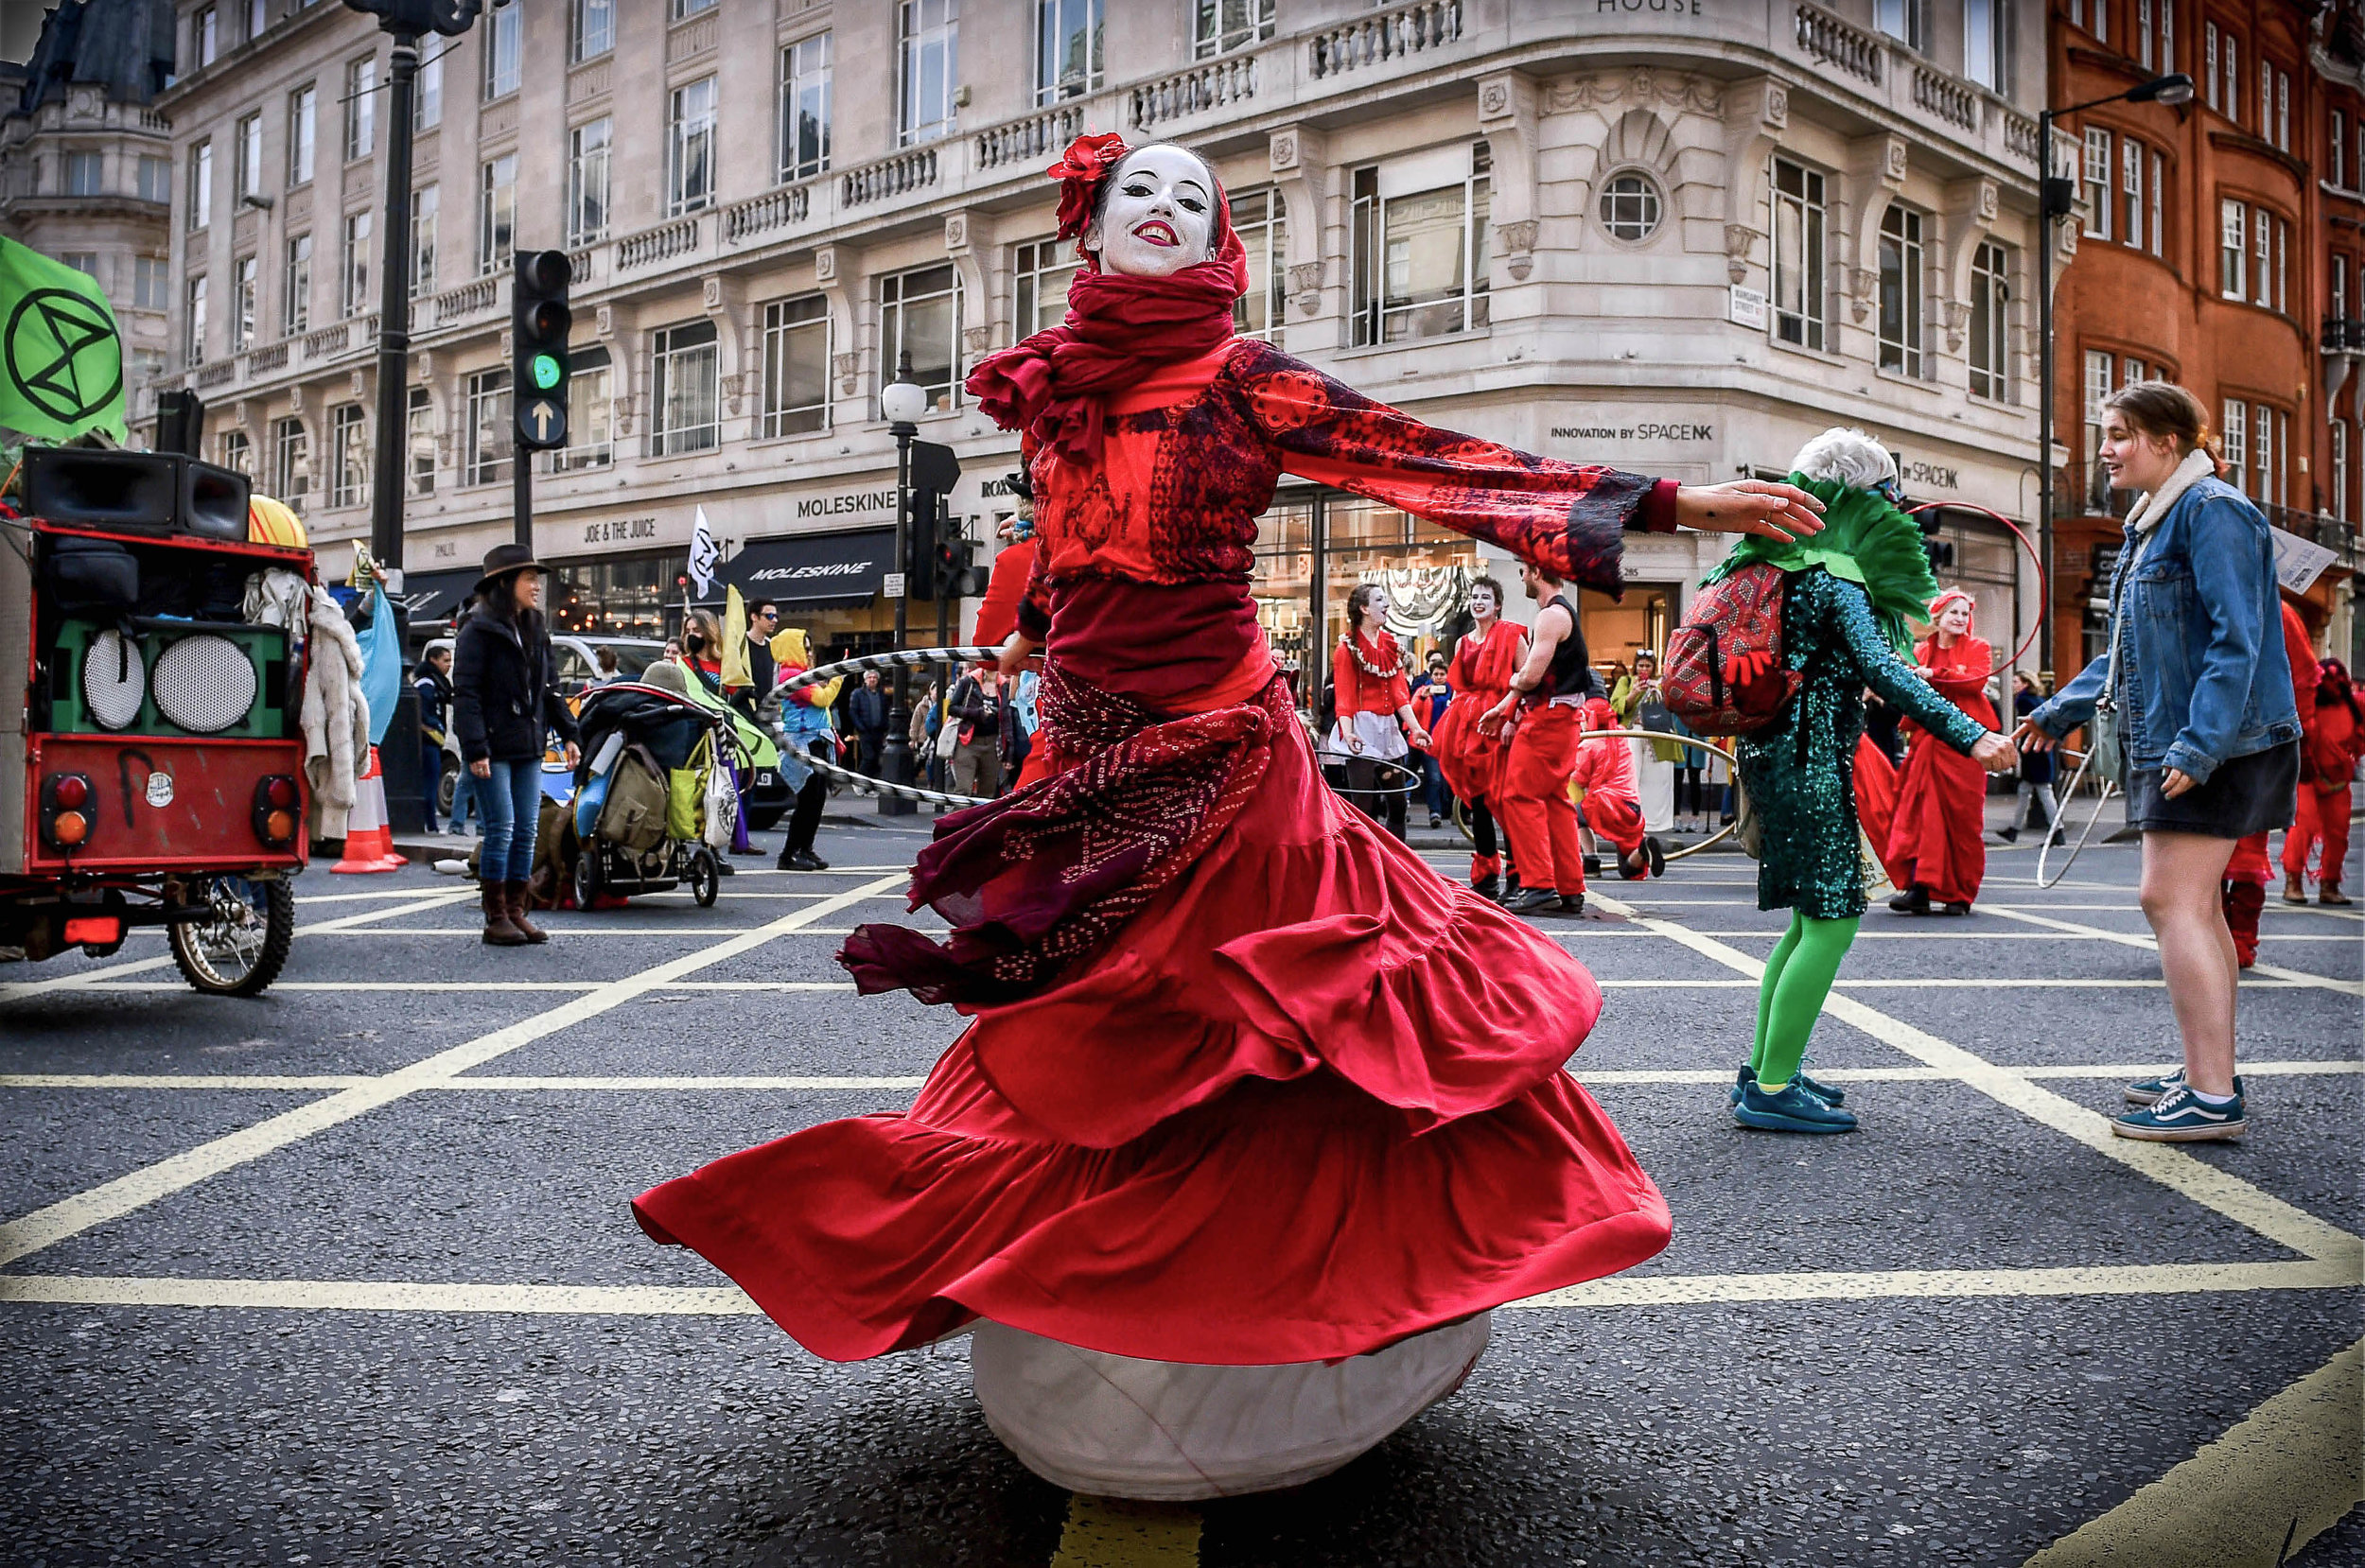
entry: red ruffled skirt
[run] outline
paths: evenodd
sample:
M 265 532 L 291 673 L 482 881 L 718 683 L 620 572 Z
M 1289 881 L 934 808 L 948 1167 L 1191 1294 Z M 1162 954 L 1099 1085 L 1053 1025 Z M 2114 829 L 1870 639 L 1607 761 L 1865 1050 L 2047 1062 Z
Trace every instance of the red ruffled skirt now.
M 1497 1305 L 1619 1271 L 1659 1252 L 1671 1236 L 1668 1207 L 1598 1105 L 1560 1070 L 1594 1024 L 1602 996 L 1588 973 L 1550 939 L 1437 874 L 1323 786 L 1305 735 L 1270 693 L 1251 704 L 1137 730 L 1126 743 L 1172 739 L 1164 755 L 1220 758 L 1231 783 L 1195 795 L 1203 832 L 1169 831 L 1153 895 L 1127 911 L 1089 953 L 1031 983 L 1007 956 L 1048 941 L 1035 910 L 1051 869 L 1082 883 L 1164 827 L 1087 800 L 1064 838 L 1029 816 L 1067 775 L 945 818 L 916 876 L 914 899 L 951 913 L 963 934 L 942 950 L 892 928 L 850 943 L 847 960 L 867 988 L 903 983 L 972 1017 L 907 1112 L 831 1122 L 727 1158 L 641 1194 L 633 1210 L 653 1238 L 691 1246 L 727 1273 L 780 1326 L 817 1355 L 848 1361 L 926 1344 L 980 1316 L 1087 1349 L 1161 1361 L 1253 1366 L 1352 1357 Z M 964 973 L 1003 975 L 963 991 Z

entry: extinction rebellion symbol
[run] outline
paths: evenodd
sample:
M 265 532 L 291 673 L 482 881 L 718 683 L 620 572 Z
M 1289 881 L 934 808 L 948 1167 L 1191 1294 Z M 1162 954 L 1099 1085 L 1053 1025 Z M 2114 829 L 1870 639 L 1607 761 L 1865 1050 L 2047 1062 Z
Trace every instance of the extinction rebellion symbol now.
M 44 413 L 64 425 L 74 425 L 105 409 L 116 397 L 122 386 L 122 359 L 115 329 L 103 314 L 77 293 L 61 289 L 38 289 L 24 297 L 9 319 L 5 341 L 6 371 L 17 392 Z

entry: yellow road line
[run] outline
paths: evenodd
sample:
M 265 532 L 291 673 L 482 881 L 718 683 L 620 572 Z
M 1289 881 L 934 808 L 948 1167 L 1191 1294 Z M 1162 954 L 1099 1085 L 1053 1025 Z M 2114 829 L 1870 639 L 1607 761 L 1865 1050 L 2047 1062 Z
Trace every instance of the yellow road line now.
M 2365 1260 L 2365 1245 L 2359 1238 L 2170 1144 L 2123 1139 L 2113 1135 L 2107 1118 L 1983 1057 L 1845 995 L 1834 993 L 1827 998 L 1822 1011 L 1928 1066 L 1936 1067 L 1983 1093 L 2304 1256 L 2337 1263 L 2353 1274 Z M 1764 964 L 1745 953 L 1674 922 L 1637 916 L 1638 924 L 1740 972 L 1762 978 Z M 1626 913 L 1624 907 L 1605 898 L 1614 913 Z
M 2107 1297 L 2353 1288 L 2359 1283 L 2353 1270 L 2320 1262 L 2183 1263 L 2086 1267 L 1615 1276 L 1510 1303 L 1503 1310 L 1542 1311 L 1646 1306 L 1883 1299 Z M 600 1315 L 747 1315 L 760 1310 L 735 1287 L 593 1286 L 439 1281 L 280 1280 L 25 1274 L 0 1276 L 0 1303 L 451 1314 L 517 1313 Z
M 2229 1564 L 2281 1564 L 2365 1499 L 2365 1465 L 2360 1465 L 2360 1399 L 2365 1396 L 2365 1340 L 2351 1344 L 2323 1367 L 2273 1396 L 2219 1437 L 2117 1507 L 2028 1559 L 2027 1568 L 2219 1568 Z
M 2213 1293 L 2349 1288 L 2360 1284 L 2355 1268 L 2325 1261 L 2276 1263 L 2199 1263 L 2013 1269 L 1959 1269 L 1806 1273 L 1754 1273 L 1699 1276 L 1622 1274 L 1510 1303 L 1506 1310 L 1933 1298 L 2029 1298 Z
M 1192 1507 L 1100 1498 L 1073 1493 L 1060 1543 L 1050 1568 L 1194 1568 L 1199 1559 L 1202 1520 Z
M 604 1013 L 655 988 L 758 948 L 779 935 L 856 902 L 885 881 L 811 906 L 695 952 L 679 956 L 562 1003 L 537 1017 L 514 1023 L 395 1071 L 260 1122 L 0 1225 L 0 1263 L 12 1262 L 228 1170 L 455 1076 L 517 1048 Z

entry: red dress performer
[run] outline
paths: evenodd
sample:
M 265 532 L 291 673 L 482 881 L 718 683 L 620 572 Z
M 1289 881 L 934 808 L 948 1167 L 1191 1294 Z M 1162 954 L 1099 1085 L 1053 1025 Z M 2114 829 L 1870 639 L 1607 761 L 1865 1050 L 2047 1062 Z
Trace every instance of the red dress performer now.
M 1477 720 L 1504 698 L 1526 653 L 1522 629 L 1502 619 L 1503 586 L 1491 576 L 1473 581 L 1468 602 L 1475 627 L 1458 641 L 1449 668 L 1450 703 L 1434 734 L 1434 751 L 1447 785 L 1468 812 L 1474 847 L 1470 877 L 1473 889 L 1491 897 L 1503 889 L 1503 865 L 1497 836 L 1501 783 L 1508 745 L 1507 737 L 1480 735 Z
M 909 892 L 954 927 L 946 944 L 893 924 L 861 927 L 840 955 L 866 994 L 901 987 L 970 1018 L 908 1111 L 827 1123 L 723 1159 L 640 1195 L 634 1209 L 653 1237 L 696 1247 L 801 1343 L 829 1359 L 865 1359 L 972 1331 L 972 1375 L 989 1424 L 1032 1470 L 1074 1490 L 1157 1498 L 1202 1497 L 1293 1484 L 1335 1469 L 1457 1385 L 1484 1347 L 1492 1306 L 1627 1268 L 1666 1245 L 1669 1211 L 1603 1113 L 1561 1068 L 1596 1019 L 1600 990 L 1567 952 L 1427 865 L 1328 790 L 1255 619 L 1251 545 L 1284 469 L 1379 499 L 1614 590 L 1625 530 L 1651 520 L 1812 532 L 1812 502 L 1769 485 L 1690 491 L 1602 468 L 1545 461 L 1424 426 L 1232 329 L 1246 266 L 1211 170 L 1184 149 L 1091 136 L 1067 150 L 1060 233 L 1085 237 L 1067 322 L 987 359 L 968 384 L 989 415 L 1033 437 L 1039 557 L 1006 667 L 1042 648 L 1039 781 L 940 819 Z
M 1350 629 L 1340 639 L 1333 660 L 1333 687 L 1337 718 L 1327 755 L 1343 761 L 1349 798 L 1401 841 L 1406 837 L 1407 793 L 1399 772 L 1412 745 L 1427 749 L 1432 742 L 1414 716 L 1400 645 L 1383 627 L 1389 602 L 1384 587 L 1368 582 L 1351 591 L 1347 607 Z
M 2272 872 L 2269 829 L 2237 840 L 2221 884 L 2221 907 L 2236 953 L 2237 968 L 2253 967 L 2257 956 L 2260 919 Z M 2291 676 L 2295 708 L 2305 737 L 2316 728 L 2318 668 L 2305 624 L 2286 597 L 2280 603 L 2282 635 Z M 2286 832 L 2286 860 L 2293 833 L 2302 831 L 2307 807 L 2307 749 L 2303 740 L 2301 778 L 2293 824 Z M 2304 888 L 2295 901 L 2287 885 L 2285 900 L 2304 902 Z
M 1987 775 L 1979 763 L 1916 726 L 1898 785 L 1896 809 L 1882 861 L 1900 890 L 1888 906 L 1901 914 L 1928 915 L 1936 903 L 1949 915 L 1967 915 L 1979 892 L 1985 872 L 1984 820 Z M 1948 588 L 1932 601 L 1928 611 L 1935 633 L 1916 646 L 1920 675 L 1945 698 L 1989 731 L 1998 728 L 1997 715 L 1984 689 L 1993 671 L 1992 649 L 1970 632 L 1974 601 L 1960 588 Z

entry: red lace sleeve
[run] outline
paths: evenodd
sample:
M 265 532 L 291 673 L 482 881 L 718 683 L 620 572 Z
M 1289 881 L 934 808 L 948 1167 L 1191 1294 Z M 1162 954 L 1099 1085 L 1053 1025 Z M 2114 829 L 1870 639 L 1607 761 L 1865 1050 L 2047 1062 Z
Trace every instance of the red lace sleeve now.
M 1539 458 L 1498 444 L 1424 424 L 1261 343 L 1241 353 L 1229 367 L 1244 389 L 1253 417 L 1282 454 L 1287 471 L 1400 508 L 1446 528 L 1494 543 L 1517 557 L 1550 568 L 1560 579 L 1615 594 L 1621 587 L 1622 535 L 1629 531 L 1673 531 L 1674 484 L 1606 468 Z

